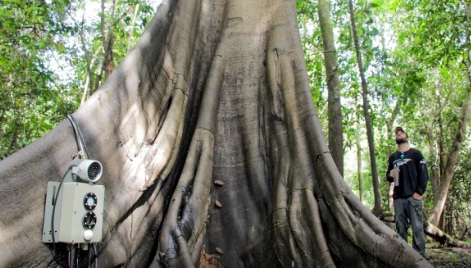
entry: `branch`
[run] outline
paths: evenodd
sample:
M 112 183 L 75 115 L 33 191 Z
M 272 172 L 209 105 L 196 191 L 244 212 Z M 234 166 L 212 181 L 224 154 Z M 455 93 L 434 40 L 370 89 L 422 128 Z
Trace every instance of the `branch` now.
M 456 247 L 468 249 L 471 249 L 471 243 L 466 243 L 468 242 L 461 241 L 452 237 L 441 230 L 436 226 L 425 220 L 424 225 L 424 230 L 425 234 L 441 244 L 450 247 Z
M 467 249 L 471 249 L 471 243 L 464 242 L 454 238 L 449 235 L 428 221 L 424 221 L 423 225 L 425 234 L 437 242 L 448 247 L 455 247 Z M 388 214 L 384 214 L 380 216 L 380 220 L 384 222 L 395 223 L 394 215 Z

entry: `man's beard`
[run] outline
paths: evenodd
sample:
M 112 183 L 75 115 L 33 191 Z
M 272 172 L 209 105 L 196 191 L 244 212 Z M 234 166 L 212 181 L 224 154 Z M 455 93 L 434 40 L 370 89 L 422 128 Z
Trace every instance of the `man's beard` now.
M 407 143 L 407 140 L 403 138 L 399 138 L 397 139 L 396 140 L 396 144 L 400 145 L 399 144 Z

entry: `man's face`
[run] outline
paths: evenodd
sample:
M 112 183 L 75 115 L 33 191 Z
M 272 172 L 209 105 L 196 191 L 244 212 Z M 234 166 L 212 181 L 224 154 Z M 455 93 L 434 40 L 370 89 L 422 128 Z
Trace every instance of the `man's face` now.
M 399 144 L 405 143 L 409 141 L 408 140 L 406 133 L 403 133 L 405 132 L 399 130 L 399 131 L 396 132 L 396 143 Z

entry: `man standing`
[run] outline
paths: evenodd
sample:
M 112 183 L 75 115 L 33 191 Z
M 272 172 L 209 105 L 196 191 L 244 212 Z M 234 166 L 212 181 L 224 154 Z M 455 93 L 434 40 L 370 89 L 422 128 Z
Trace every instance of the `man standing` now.
M 387 180 L 395 183 L 393 195 L 395 214 L 396 229 L 398 233 L 403 239 L 407 241 L 408 236 L 409 222 L 411 226 L 413 235 L 413 248 L 425 257 L 425 236 L 423 228 L 423 223 L 422 196 L 426 189 L 428 181 L 428 176 L 427 169 L 424 157 L 420 151 L 410 147 L 408 140 L 408 136 L 402 127 L 396 127 L 395 131 L 396 135 L 396 143 L 398 146 L 398 150 L 389 156 L 388 165 L 386 176 Z

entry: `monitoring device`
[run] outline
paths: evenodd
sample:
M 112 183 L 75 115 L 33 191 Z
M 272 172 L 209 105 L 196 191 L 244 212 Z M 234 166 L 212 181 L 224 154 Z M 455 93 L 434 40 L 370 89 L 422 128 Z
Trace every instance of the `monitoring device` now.
M 103 171 L 101 163 L 95 160 L 81 159 L 74 159 L 71 164 L 62 182 L 48 182 L 46 200 L 42 242 L 47 243 L 58 242 L 76 244 L 86 244 L 100 242 L 102 238 L 104 203 L 104 196 L 105 186 L 93 184 L 101 178 Z

